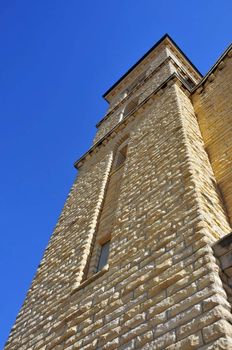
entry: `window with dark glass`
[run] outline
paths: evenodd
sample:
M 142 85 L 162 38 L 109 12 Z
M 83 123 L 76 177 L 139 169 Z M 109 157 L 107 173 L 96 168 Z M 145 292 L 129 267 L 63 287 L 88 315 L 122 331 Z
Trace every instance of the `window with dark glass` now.
M 123 113 L 123 117 L 124 117 L 131 112 L 138 106 L 139 98 L 140 97 L 136 97 L 130 101 L 126 106 Z
M 110 241 L 107 242 L 102 245 L 101 244 L 101 249 L 99 259 L 98 261 L 97 272 L 101 270 L 102 270 L 103 267 L 107 264 L 109 255 Z
M 117 155 L 115 166 L 115 169 L 119 168 L 122 164 L 123 165 L 126 159 L 127 149 L 127 145 L 126 145 L 121 149 L 120 150 Z

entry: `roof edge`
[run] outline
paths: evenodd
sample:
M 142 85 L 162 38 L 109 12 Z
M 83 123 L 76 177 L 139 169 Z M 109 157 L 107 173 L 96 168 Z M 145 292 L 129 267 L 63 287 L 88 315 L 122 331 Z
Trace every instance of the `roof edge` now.
M 166 39 L 169 39 L 170 41 L 177 49 L 183 56 L 187 61 L 200 76 L 202 78 L 203 76 L 201 72 L 198 69 L 190 60 L 180 48 L 176 43 L 170 36 L 170 35 L 166 33 L 138 60 L 126 73 L 122 75 L 122 77 L 117 80 L 102 96 L 105 100 L 106 98 L 106 97 L 119 83 L 141 63 L 148 55 Z

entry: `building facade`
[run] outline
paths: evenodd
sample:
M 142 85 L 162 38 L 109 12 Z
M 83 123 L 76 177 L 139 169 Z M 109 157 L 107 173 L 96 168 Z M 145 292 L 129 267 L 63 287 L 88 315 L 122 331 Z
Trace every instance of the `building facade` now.
M 232 45 L 228 48 L 206 76 L 202 77 L 200 73 L 170 37 L 166 35 L 133 66 L 103 97 L 109 102 L 109 109 L 97 126 L 98 130 L 92 146 L 75 164 L 78 174 L 18 317 L 8 339 L 5 350 L 58 350 L 165 349 L 170 350 L 183 349 L 232 349 L 231 277 L 232 269 L 232 156 Z

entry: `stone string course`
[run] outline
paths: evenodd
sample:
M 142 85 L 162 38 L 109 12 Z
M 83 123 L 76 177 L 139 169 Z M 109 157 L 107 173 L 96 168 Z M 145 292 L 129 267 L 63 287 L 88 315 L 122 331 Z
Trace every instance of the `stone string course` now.
M 223 237 L 231 231 L 231 194 L 230 189 L 232 168 L 228 169 L 218 160 L 221 156 L 229 163 L 231 142 L 228 118 L 232 111 L 229 82 L 231 78 L 231 60 L 227 58 L 225 65 L 202 91 L 197 90 L 192 93 L 184 88 L 178 79 L 172 80 L 162 89 L 154 101 L 145 105 L 131 120 L 98 148 L 98 152 L 84 161 L 68 197 L 61 215 L 24 303 L 9 337 L 5 350 L 110 350 L 151 349 L 182 350 L 197 349 L 201 350 L 232 349 L 231 278 L 231 247 L 230 240 L 223 244 Z M 88 279 L 83 279 L 91 254 L 101 212 L 103 207 L 113 163 L 118 145 L 128 137 L 128 149 L 114 215 L 108 264 L 105 269 Z M 177 69 L 170 60 L 155 76 L 134 93 L 142 101 Z M 103 137 L 118 120 L 117 112 L 101 123 L 98 137 Z M 229 96 L 222 97 L 222 85 L 225 81 Z M 217 130 L 224 131 L 220 137 Z M 220 115 L 216 117 L 215 108 Z

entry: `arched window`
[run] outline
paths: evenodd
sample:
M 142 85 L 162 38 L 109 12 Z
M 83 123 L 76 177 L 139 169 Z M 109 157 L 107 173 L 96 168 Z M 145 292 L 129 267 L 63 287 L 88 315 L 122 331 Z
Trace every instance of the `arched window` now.
M 132 99 L 126 106 L 123 113 L 123 117 L 124 117 L 134 110 L 138 105 L 139 98 L 137 97 L 133 99 Z

